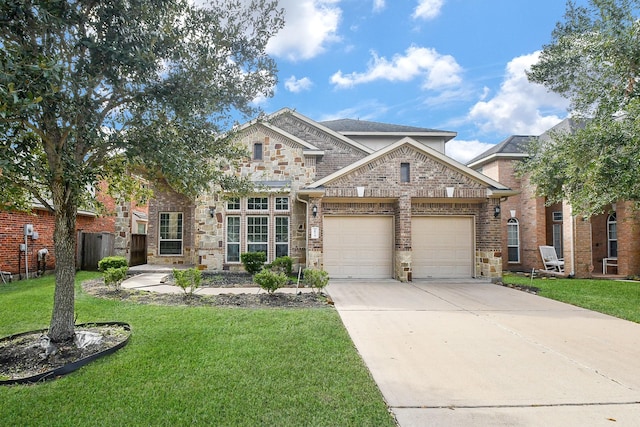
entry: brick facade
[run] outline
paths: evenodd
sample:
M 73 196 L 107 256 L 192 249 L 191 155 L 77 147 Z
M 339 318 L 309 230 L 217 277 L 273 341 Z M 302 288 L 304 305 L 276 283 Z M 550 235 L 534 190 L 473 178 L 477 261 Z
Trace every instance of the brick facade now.
M 47 271 L 55 268 L 55 252 L 53 240 L 53 233 L 55 226 L 54 214 L 45 209 L 34 209 L 31 213 L 15 212 L 0 212 L 0 270 L 16 275 L 25 273 L 24 253 L 20 251 L 20 245 L 25 243 L 24 224 L 33 224 L 33 229 L 38 235 L 37 239 L 28 237 L 27 242 L 28 254 L 28 263 L 30 275 L 37 271 L 37 252 L 45 247 L 48 251 L 46 262 Z M 115 216 L 98 216 L 83 214 L 79 214 L 77 218 L 77 232 L 98 233 L 105 232 L 114 233 Z
M 521 161 L 521 157 L 503 156 L 482 165 L 482 173 L 520 192 L 501 202 L 502 251 L 506 254 L 508 249 L 506 224 L 512 217 L 518 221 L 520 233 L 520 262 L 509 262 L 506 256 L 503 262 L 503 269 L 511 271 L 529 271 L 543 268 L 538 246 L 545 245 L 554 246 L 554 234 L 561 233 L 556 239 L 556 244 L 560 244 L 560 252 L 565 261 L 565 274 L 582 278 L 586 278 L 601 274 L 603 258 L 608 257 L 607 240 L 607 217 L 615 211 L 613 205 L 604 213 L 586 219 L 576 215 L 566 202 L 547 206 L 544 198 L 536 196 L 535 187 L 531 184 L 527 176 L 522 177 L 515 172 L 516 164 Z M 607 273 L 622 276 L 634 276 L 640 274 L 640 215 L 631 202 L 618 202 L 615 207 L 618 243 L 618 267 L 609 267 Z

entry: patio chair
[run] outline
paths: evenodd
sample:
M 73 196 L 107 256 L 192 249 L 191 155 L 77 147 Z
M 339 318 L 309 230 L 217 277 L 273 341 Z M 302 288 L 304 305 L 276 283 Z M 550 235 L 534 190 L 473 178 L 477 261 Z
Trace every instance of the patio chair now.
M 540 246 L 539 248 L 543 263 L 545 271 L 550 272 L 554 272 L 563 273 L 565 264 L 563 259 L 557 257 L 556 251 L 553 246 Z

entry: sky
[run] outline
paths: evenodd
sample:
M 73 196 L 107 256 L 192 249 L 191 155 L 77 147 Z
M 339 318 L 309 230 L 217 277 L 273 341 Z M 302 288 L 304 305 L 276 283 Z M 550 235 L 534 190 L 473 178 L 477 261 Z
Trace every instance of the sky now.
M 525 72 L 536 61 L 542 47 L 551 42 L 551 33 L 557 22 L 563 20 L 565 0 L 278 0 L 285 13 L 285 27 L 269 42 L 267 52 L 277 61 L 279 81 L 273 98 L 256 99 L 255 103 L 268 114 L 287 106 L 316 121 L 347 118 L 413 126 L 457 132 L 457 137 L 447 144 L 446 154 L 463 163 L 512 135 L 539 135 L 568 116 L 568 101 L 538 85 L 528 82 Z

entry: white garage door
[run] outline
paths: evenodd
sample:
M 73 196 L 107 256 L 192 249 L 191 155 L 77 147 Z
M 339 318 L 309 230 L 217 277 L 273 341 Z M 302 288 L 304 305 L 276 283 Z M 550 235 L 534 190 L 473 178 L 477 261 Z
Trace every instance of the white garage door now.
M 326 215 L 323 219 L 323 229 L 324 267 L 331 278 L 391 278 L 393 262 L 393 217 L 380 216 L 336 217 Z
M 435 217 L 412 217 L 412 277 L 417 278 L 468 278 L 474 276 L 474 229 L 473 218 L 469 217 Z

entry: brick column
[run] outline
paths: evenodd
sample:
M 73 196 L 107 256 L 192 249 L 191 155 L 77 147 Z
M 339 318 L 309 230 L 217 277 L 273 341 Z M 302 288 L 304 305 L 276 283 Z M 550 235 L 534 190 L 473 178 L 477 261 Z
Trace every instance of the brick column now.
M 412 252 L 411 229 L 411 198 L 405 191 L 398 199 L 396 203 L 395 228 L 395 232 L 394 277 L 398 280 L 404 282 L 412 280 Z

